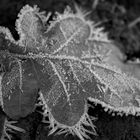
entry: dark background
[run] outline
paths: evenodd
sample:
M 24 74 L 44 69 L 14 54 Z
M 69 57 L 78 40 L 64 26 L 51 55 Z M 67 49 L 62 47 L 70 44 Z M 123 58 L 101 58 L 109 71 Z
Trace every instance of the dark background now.
M 126 55 L 128 60 L 135 60 L 136 58 L 140 58 L 140 23 L 138 22 L 135 23 L 140 16 L 140 0 L 108 0 L 100 1 L 94 10 L 94 0 L 0 0 L 0 26 L 4 26 L 9 28 L 15 39 L 18 39 L 18 35 L 15 29 L 15 23 L 18 14 L 20 10 L 23 6 L 27 4 L 31 5 L 38 5 L 42 11 L 44 10 L 47 12 L 51 10 L 53 14 L 55 11 L 62 12 L 68 4 L 73 9 L 75 1 L 79 5 L 87 10 L 92 11 L 90 16 L 91 20 L 98 21 L 102 21 L 101 25 L 105 27 L 105 31 L 109 32 L 109 38 L 114 40 Z M 140 140 L 140 117 L 132 116 L 121 116 L 123 117 L 117 115 L 113 116 L 107 112 L 104 111 L 104 108 L 99 105 L 95 105 L 89 102 L 95 109 L 89 108 L 89 114 L 98 118 L 98 119 L 95 123 L 99 137 L 91 136 L 93 140 Z M 63 135 L 57 136 L 52 135 L 48 137 L 47 135 L 48 131 L 47 125 L 41 122 L 43 116 L 37 111 L 41 108 L 37 108 L 35 112 L 25 118 L 19 120 L 17 126 L 18 126 L 26 130 L 26 134 L 18 133 L 13 134 L 13 140 L 70 140 L 74 140 L 79 139 L 71 136 L 64 137 Z

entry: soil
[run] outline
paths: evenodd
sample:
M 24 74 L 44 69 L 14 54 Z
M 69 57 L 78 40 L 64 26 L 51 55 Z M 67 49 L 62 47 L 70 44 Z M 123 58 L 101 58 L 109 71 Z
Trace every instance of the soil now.
M 15 39 L 18 39 L 18 35 L 15 29 L 15 23 L 18 14 L 20 10 L 23 6 L 27 4 L 31 5 L 38 5 L 41 10 L 45 10 L 46 12 L 51 11 L 53 14 L 55 11 L 62 12 L 68 4 L 74 10 L 74 2 L 75 2 L 82 7 L 87 10 L 91 11 L 91 14 L 89 16 L 91 20 L 97 21 L 101 21 L 100 26 L 104 26 L 109 35 L 109 38 L 114 40 L 126 55 L 126 61 L 130 60 L 134 60 L 140 57 L 140 25 L 139 20 L 140 10 L 140 1 L 138 0 L 99 0 L 98 5 L 94 5 L 94 0 L 35 0 L 0 0 L 0 26 L 4 26 L 9 28 Z M 132 116 L 131 115 L 127 116 L 122 116 L 117 115 L 113 116 L 107 112 L 106 113 L 101 105 L 95 105 L 89 102 L 94 108 L 89 108 L 89 114 L 98 118 L 94 123 L 97 128 L 97 132 L 99 136 L 91 136 L 91 140 L 140 140 L 140 117 Z M 66 136 L 62 135 L 58 136 L 53 135 L 47 136 L 49 129 L 47 124 L 43 123 L 42 120 L 41 108 L 37 108 L 33 113 L 24 118 L 22 118 L 17 122 L 16 126 L 25 129 L 26 133 L 15 132 L 13 133 L 9 132 L 12 136 L 12 140 L 80 140 L 76 136 L 74 137 L 70 135 Z M 2 125 L 4 113 L 0 110 L 0 125 Z

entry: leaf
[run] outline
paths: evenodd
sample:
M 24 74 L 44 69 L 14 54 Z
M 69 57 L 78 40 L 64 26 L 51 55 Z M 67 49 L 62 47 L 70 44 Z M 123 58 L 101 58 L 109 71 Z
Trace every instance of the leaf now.
M 45 35 L 48 39 L 47 38 L 47 43 L 45 48 L 46 53 L 51 54 L 56 54 L 60 52 L 61 50 L 64 51 L 65 51 L 64 53 L 66 56 L 66 51 L 68 51 L 65 46 L 70 46 L 72 51 L 68 52 L 67 53 L 73 53 L 75 50 L 77 54 L 79 50 L 78 45 L 83 43 L 89 37 L 90 33 L 90 28 L 85 24 L 77 17 L 73 17 L 75 18 L 69 16 L 67 19 L 65 16 L 63 20 L 62 20 L 58 18 L 53 24 L 55 25 L 50 26 Z M 73 47 L 73 41 L 75 45 Z
M 16 28 L 20 36 L 20 40 L 18 42 L 20 45 L 25 47 L 26 51 L 31 52 L 31 51 L 34 52 L 38 51 L 38 49 L 42 44 L 41 45 L 43 26 L 44 26 L 43 23 L 43 18 L 45 18 L 44 14 L 46 13 L 42 12 L 39 12 L 39 7 L 38 9 L 35 5 L 33 8 L 28 5 L 27 5 L 23 7 L 18 16 L 19 17 L 16 22 Z
M 8 28 L 2 27 L 0 27 L 0 51 L 1 51 L 0 54 L 0 58 L 2 59 L 1 57 L 3 57 L 3 54 L 1 54 L 3 52 L 6 51 L 4 52 L 6 52 L 18 54 L 25 54 L 25 48 L 23 46 L 19 45 L 19 43 L 15 41 L 11 33 Z
M 135 95 L 139 95 L 140 88 L 140 82 L 136 79 L 132 77 L 121 72 L 120 69 L 106 63 L 105 59 L 109 58 L 109 48 L 103 45 L 108 42 L 104 40 L 99 41 L 91 34 L 95 31 L 90 29 L 91 25 L 85 19 L 75 14 L 71 14 L 65 15 L 58 15 L 57 19 L 53 23 L 45 34 L 48 38 L 47 40 L 48 44 L 44 48 L 45 52 L 37 54 L 33 54 L 32 57 L 34 59 L 41 65 L 42 65 L 42 69 L 38 71 L 39 75 L 44 75 L 44 79 L 43 83 L 41 87 L 41 91 L 48 106 L 52 111 L 53 116 L 59 116 L 59 112 L 62 112 L 62 108 L 65 113 L 68 112 L 63 108 L 71 108 L 72 111 L 73 102 L 71 101 L 79 99 L 82 103 L 83 108 L 85 104 L 84 100 L 88 98 L 89 99 L 104 106 L 109 109 L 127 114 L 135 114 L 139 111 L 139 107 L 138 103 L 135 99 Z M 60 123 L 64 124 L 66 119 L 62 118 Z M 83 117 L 80 112 L 85 112 L 79 109 L 79 116 Z M 51 86 L 46 87 L 44 86 L 51 82 Z M 58 117 L 54 118 L 58 121 Z M 135 85 L 130 84 L 135 82 Z M 64 117 L 68 116 L 66 113 Z M 97 32 L 93 34 L 98 34 Z M 66 120 L 69 122 L 71 120 Z M 93 38 L 90 37 L 93 36 Z
M 77 13 L 73 13 L 70 9 L 65 10 L 64 14 L 56 13 L 57 17 L 51 22 L 49 27 L 44 26 L 48 18 L 44 16 L 44 13 L 40 13 L 37 7 L 33 8 L 27 5 L 22 9 L 16 24 L 17 30 L 20 35 L 19 41 L 13 42 L 9 36 L 8 41 L 13 43 L 13 47 L 7 47 L 9 45 L 5 42 L 4 35 L 5 31 L 7 36 L 9 35 L 6 30 L 2 31 L 1 37 L 7 49 L 0 48 L 1 53 L 0 56 L 4 61 L 8 62 L 9 69 L 4 74 L 2 80 L 2 90 L 3 108 L 7 115 L 15 119 L 26 116 L 34 110 L 36 98 L 38 93 L 38 88 L 40 91 L 42 100 L 44 107 L 44 116 L 48 115 L 52 128 L 52 133 L 57 129 L 57 125 L 65 131 L 61 132 L 66 132 L 67 128 L 71 134 L 75 133 L 82 140 L 85 138 L 90 138 L 84 133 L 91 132 L 87 130 L 82 126 L 91 126 L 95 133 L 95 130 L 87 113 L 87 105 L 86 100 L 88 99 L 103 106 L 108 110 L 126 113 L 126 115 L 131 114 L 135 115 L 140 112 L 139 108 L 140 98 L 140 81 L 137 79 L 121 71 L 121 67 L 117 62 L 118 56 L 111 55 L 116 53 L 115 49 L 111 49 L 112 42 L 107 38 L 107 34 L 103 32 L 103 28 L 99 28 L 95 23 L 88 20 L 86 16 L 86 13 L 77 9 Z M 9 49 L 15 50 L 13 49 L 19 46 L 23 51 L 12 51 Z M 9 59 L 4 59 L 4 55 L 8 56 Z M 110 50 L 115 51 L 111 54 Z M 2 52 L 6 51 L 6 53 Z
M 23 62 L 22 63 L 19 59 L 11 64 L 11 71 L 4 74 L 2 80 L 2 90 L 3 106 L 2 106 L 4 111 L 10 118 L 14 119 L 18 119 L 22 117 L 24 117 L 31 113 L 35 109 L 35 105 L 38 91 L 38 85 L 34 71 L 32 65 L 31 60 L 27 60 Z
M 38 74 L 41 92 L 42 92 L 47 105 L 51 110 L 51 112 L 55 118 L 59 123 L 70 125 L 74 125 L 74 123 L 78 122 L 80 118 L 84 113 L 85 100 L 86 94 L 83 90 L 81 86 L 80 88 L 78 81 L 74 77 L 74 75 L 69 65 L 70 64 L 69 61 L 65 60 L 48 60 L 48 62 L 46 62 L 43 64 L 44 68 L 42 70 L 37 67 L 36 68 Z M 77 116 L 77 118 L 75 122 L 73 122 L 72 123 L 71 118 L 73 116 Z M 77 106 L 73 103 L 77 101 L 80 104 Z M 70 117 L 69 117 L 71 113 L 73 115 Z M 62 114 L 63 111 L 63 116 L 59 114 Z M 77 111 L 74 111 L 74 107 L 75 109 Z

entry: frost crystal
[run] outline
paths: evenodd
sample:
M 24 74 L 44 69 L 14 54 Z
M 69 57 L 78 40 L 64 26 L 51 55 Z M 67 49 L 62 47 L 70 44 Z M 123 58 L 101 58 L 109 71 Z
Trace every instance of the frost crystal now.
M 78 136 L 81 140 L 85 138 L 89 138 L 88 133 L 92 133 L 96 135 L 95 127 L 92 123 L 93 118 L 88 115 L 88 108 L 87 99 L 100 104 L 106 108 L 106 110 L 116 111 L 119 113 L 129 115 L 127 114 L 139 115 L 139 106 L 140 82 L 136 79 L 124 73 L 117 67 L 107 58 L 113 58 L 110 53 L 111 48 L 109 46 L 113 43 L 107 39 L 107 34 L 103 32 L 103 28 L 97 28 L 95 23 L 87 19 L 85 12 L 77 8 L 77 12 L 73 13 L 68 7 L 63 14 L 56 13 L 56 18 L 50 22 L 50 26 L 45 26 L 48 17 L 46 17 L 44 12 L 39 12 L 39 10 L 36 6 L 32 7 L 26 5 L 21 11 L 16 22 L 16 28 L 20 36 L 20 40 L 16 41 L 12 38 L 9 30 L 3 27 L 0 28 L 0 58 L 4 68 L 3 73 L 4 73 L 1 81 L 2 103 L 3 110 L 6 112 L 9 117 L 16 119 L 24 117 L 33 111 L 38 91 L 39 89 L 41 103 L 44 105 L 44 117 L 48 116 L 51 132 L 50 130 L 50 135 L 56 131 L 57 134 L 68 133 Z M 91 131 L 86 129 L 85 126 L 93 128 Z

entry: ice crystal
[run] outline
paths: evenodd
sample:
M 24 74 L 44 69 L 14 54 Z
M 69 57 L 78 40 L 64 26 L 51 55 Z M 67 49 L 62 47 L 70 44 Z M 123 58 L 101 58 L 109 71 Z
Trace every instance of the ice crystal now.
M 21 117 L 24 117 L 33 111 L 38 91 L 40 95 L 40 100 L 44 107 L 44 111 L 43 115 L 49 118 L 50 129 L 50 134 L 54 133 L 61 134 L 63 133 L 77 135 L 82 140 L 85 138 L 89 138 L 88 133 L 96 134 L 95 127 L 92 123 L 93 118 L 88 115 L 88 110 L 87 99 L 95 103 L 99 103 L 107 109 L 123 114 L 132 114 L 134 115 L 139 114 L 139 100 L 140 82 L 135 78 L 122 72 L 119 68 L 115 66 L 115 59 L 112 60 L 108 58 L 113 58 L 110 53 L 111 48 L 109 46 L 113 43 L 107 39 L 107 34 L 103 32 L 103 28 L 96 27 L 97 24 L 86 18 L 87 13 L 76 7 L 77 12 L 73 13 L 69 7 L 65 10 L 63 14 L 57 13 L 53 21 L 49 23 L 50 25 L 46 26 L 46 21 L 48 20 L 48 16 L 46 17 L 44 12 L 40 12 L 36 6 L 32 7 L 26 5 L 21 11 L 16 22 L 16 28 L 20 36 L 20 40 L 16 41 L 12 38 L 9 30 L 3 27 L 0 28 L 0 56 L 3 67 L 3 74 L 1 82 L 2 106 L 6 114 L 13 119 L 17 119 Z M 90 126 L 93 129 L 90 131 L 85 128 Z
M 12 140 L 12 135 L 8 133 L 12 133 L 19 132 L 25 133 L 25 130 L 19 127 L 15 126 L 15 123 L 18 123 L 15 121 L 8 121 L 6 117 L 4 124 L 4 128 L 3 133 L 2 140 L 8 140 L 6 139 L 11 140 Z

